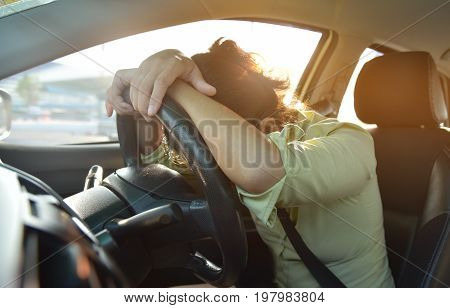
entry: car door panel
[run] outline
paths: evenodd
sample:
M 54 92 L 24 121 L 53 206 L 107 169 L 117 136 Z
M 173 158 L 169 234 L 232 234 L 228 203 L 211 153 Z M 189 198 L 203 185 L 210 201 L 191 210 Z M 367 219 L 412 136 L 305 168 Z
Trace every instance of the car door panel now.
M 32 146 L 5 144 L 0 144 L 0 159 L 5 163 L 13 166 L 29 173 L 44 181 L 63 197 L 66 197 L 81 191 L 84 185 L 84 181 L 88 171 L 92 165 L 99 165 L 103 167 L 105 176 L 124 165 L 118 143 L 107 143 L 105 144 L 77 145 L 55 146 Z

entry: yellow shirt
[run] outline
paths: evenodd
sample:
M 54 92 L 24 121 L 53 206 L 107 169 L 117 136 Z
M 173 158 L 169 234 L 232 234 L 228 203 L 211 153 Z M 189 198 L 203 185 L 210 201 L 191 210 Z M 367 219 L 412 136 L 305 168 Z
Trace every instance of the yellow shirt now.
M 317 283 L 294 250 L 279 221 L 276 212 L 277 208 L 286 208 L 295 226 L 312 252 L 348 287 L 395 287 L 388 264 L 384 236 L 382 208 L 376 173 L 376 162 L 372 137 L 365 130 L 354 124 L 339 122 L 335 119 L 328 119 L 313 111 L 303 111 L 297 123 L 287 124 L 281 132 L 273 132 L 267 135 L 280 151 L 286 174 L 279 182 L 262 194 L 251 194 L 238 187 L 236 188 L 243 203 L 250 211 L 259 233 L 274 255 L 275 267 L 275 283 L 281 287 L 319 287 Z M 153 153 L 143 159 L 145 163 L 161 163 L 176 169 L 162 154 L 162 150 L 158 149 Z M 178 169 L 183 174 L 188 172 Z

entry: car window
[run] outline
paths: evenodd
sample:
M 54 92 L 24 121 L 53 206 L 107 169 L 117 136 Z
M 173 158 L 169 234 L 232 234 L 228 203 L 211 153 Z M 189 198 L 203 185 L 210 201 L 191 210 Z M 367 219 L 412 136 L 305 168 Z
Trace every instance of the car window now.
M 344 122 L 349 122 L 357 124 L 365 128 L 369 128 L 376 127 L 376 125 L 364 123 L 357 116 L 354 107 L 354 91 L 357 78 L 364 64 L 376 57 L 383 55 L 382 53 L 370 48 L 366 48 L 360 57 L 351 77 L 341 103 L 337 119 Z
M 84 50 L 39 66 L 0 81 L 0 87 L 10 93 L 13 99 L 13 118 L 11 134 L 4 142 L 20 144 L 41 145 L 69 144 L 113 141 L 117 139 L 117 135 L 114 118 L 107 118 L 104 109 L 105 92 L 112 80 L 114 74 L 118 69 L 136 67 L 148 56 L 163 49 L 176 48 L 189 55 L 207 51 L 214 41 L 221 37 L 234 40 L 245 50 L 258 53 L 268 67 L 274 67 L 274 74 L 284 77 L 289 76 L 291 80 L 291 87 L 284 100 L 289 101 L 299 80 L 318 44 L 323 33 L 297 28 L 264 23 L 244 21 L 202 21 L 152 31 L 124 38 Z
M 0 18 L 13 14 L 42 5 L 55 1 L 56 0 L 3 0 L 1 1 L 0 2 Z

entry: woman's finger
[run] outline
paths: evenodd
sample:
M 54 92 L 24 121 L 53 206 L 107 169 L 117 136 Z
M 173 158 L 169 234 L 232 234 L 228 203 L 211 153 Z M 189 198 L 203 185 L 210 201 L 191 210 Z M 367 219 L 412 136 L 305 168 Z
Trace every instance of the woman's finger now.
M 194 63 L 194 67 L 190 73 L 185 79 L 185 81 L 189 82 L 197 90 L 205 95 L 209 96 L 213 96 L 217 93 L 216 88 L 206 82 L 203 77 L 198 67 Z
M 139 90 L 138 86 L 140 83 L 140 81 L 142 78 L 140 74 L 136 74 L 132 80 L 130 84 L 130 99 L 134 110 L 137 110 L 138 106 L 138 102 Z
M 106 112 L 108 117 L 111 117 L 113 113 L 113 109 L 114 110 L 112 105 L 110 104 L 108 100 L 106 100 L 105 103 Z
M 125 103 L 122 97 L 122 94 L 126 87 L 130 86 L 130 81 L 134 75 L 137 69 L 127 69 L 125 70 L 121 70 L 117 71 L 115 75 L 111 86 L 107 92 L 107 101 L 106 103 L 107 113 L 109 116 L 113 114 L 108 108 L 112 107 L 115 110 L 121 113 L 129 113 L 130 108 L 124 108 L 119 106 L 123 103 Z
M 155 75 L 151 72 L 149 72 L 142 80 L 139 86 L 139 90 L 137 102 L 137 106 L 138 106 L 137 110 L 144 118 L 147 117 L 147 112 L 149 104 L 149 99 L 154 85 L 155 79 Z
M 166 93 L 169 86 L 173 84 L 176 79 L 182 75 L 184 69 L 183 62 L 173 61 L 171 65 L 167 66 L 166 68 L 156 79 L 153 86 L 153 90 L 151 95 L 147 112 L 148 116 L 154 116 L 158 111 L 161 106 L 164 97 Z

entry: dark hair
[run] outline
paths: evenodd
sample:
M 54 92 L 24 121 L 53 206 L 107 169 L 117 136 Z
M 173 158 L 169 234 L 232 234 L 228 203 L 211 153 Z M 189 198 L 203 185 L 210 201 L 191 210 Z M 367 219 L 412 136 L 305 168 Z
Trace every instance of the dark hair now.
M 282 101 L 284 91 L 288 87 L 289 81 L 286 79 L 277 79 L 269 77 L 256 62 L 254 53 L 249 53 L 242 50 L 233 40 L 224 40 L 220 38 L 213 43 L 208 53 L 197 54 L 192 57 L 193 61 L 197 64 L 206 81 L 217 88 L 217 94 L 212 98 L 229 108 L 266 133 L 269 133 L 266 129 L 260 125 L 261 121 L 269 116 L 274 119 L 275 128 L 269 130 L 279 129 L 289 122 L 295 122 L 298 118 L 298 111 L 284 105 Z
M 286 80 L 272 78 L 265 73 L 255 60 L 255 54 L 246 52 L 239 47 L 234 41 L 220 38 L 213 43 L 208 52 L 192 56 L 193 60 L 199 68 L 205 80 L 217 89 L 217 93 L 212 98 L 234 111 L 265 133 L 280 130 L 285 124 L 296 122 L 299 117 L 299 110 L 287 107 L 282 101 L 284 92 L 290 83 Z M 165 154 L 169 156 L 174 166 L 187 166 L 186 159 L 168 146 L 168 141 L 165 136 L 162 143 Z

